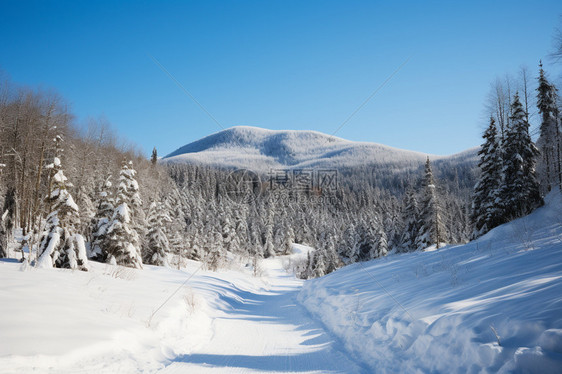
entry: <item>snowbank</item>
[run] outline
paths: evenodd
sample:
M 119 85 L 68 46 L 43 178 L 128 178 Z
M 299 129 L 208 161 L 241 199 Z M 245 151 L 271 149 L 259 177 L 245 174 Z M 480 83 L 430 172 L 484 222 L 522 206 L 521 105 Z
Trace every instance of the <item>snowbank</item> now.
M 192 292 L 188 284 L 160 310 L 153 316 L 155 309 L 200 265 L 192 262 L 186 271 L 182 271 L 146 266 L 145 271 L 90 262 L 91 268 L 89 272 L 54 269 L 32 268 L 10 260 L 2 260 L 0 266 L 0 373 L 24 373 L 35 371 L 46 373 L 154 372 L 164 367 L 170 359 L 186 352 L 198 342 L 205 338 L 210 323 L 205 300 Z
M 299 296 L 299 301 L 330 330 L 343 341 L 347 350 L 359 360 L 366 362 L 376 372 L 518 372 L 562 373 L 562 215 L 562 200 L 560 194 L 553 193 L 547 197 L 547 204 L 529 216 L 495 229 L 478 240 L 462 246 L 448 247 L 433 251 L 390 256 L 383 259 L 346 267 L 322 278 L 306 282 Z

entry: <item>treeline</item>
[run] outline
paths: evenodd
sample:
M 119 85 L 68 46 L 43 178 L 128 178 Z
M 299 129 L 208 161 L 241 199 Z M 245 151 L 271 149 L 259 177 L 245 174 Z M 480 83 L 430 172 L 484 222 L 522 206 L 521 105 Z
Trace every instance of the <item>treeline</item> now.
M 288 253 L 292 243 L 305 244 L 315 248 L 305 263 L 294 264 L 296 272 L 303 278 L 321 276 L 347 264 L 381 257 L 390 252 L 403 252 L 421 249 L 439 243 L 462 243 L 467 241 L 471 232 L 469 216 L 470 189 L 459 187 L 458 173 L 450 172 L 448 164 L 438 174 L 449 177 L 436 182 L 428 159 L 425 168 L 422 164 L 414 171 L 394 171 L 402 176 L 400 183 L 389 188 L 381 188 L 363 168 L 348 170 L 341 176 L 336 191 L 294 188 L 290 185 L 278 187 L 273 176 L 263 176 L 251 199 L 233 200 L 228 192 L 237 187 L 231 183 L 231 171 L 197 166 L 172 164 L 169 168 L 172 177 L 179 187 L 182 202 L 178 205 L 185 208 L 182 217 L 188 217 L 185 236 L 189 240 L 183 257 L 204 260 L 213 267 L 219 266 L 228 252 L 241 256 L 250 266 L 258 264 L 260 259 Z M 474 164 L 468 163 L 463 168 L 474 168 Z M 404 193 L 403 184 L 408 185 L 408 193 Z M 414 226 L 408 224 L 415 220 Z

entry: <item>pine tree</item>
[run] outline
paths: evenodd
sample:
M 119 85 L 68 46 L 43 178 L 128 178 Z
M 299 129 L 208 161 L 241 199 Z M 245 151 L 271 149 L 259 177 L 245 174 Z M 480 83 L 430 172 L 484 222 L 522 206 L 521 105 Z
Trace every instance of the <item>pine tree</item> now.
M 538 182 L 535 173 L 535 164 L 539 151 L 533 143 L 529 134 L 529 124 L 526 119 L 524 110 L 517 94 L 516 94 L 513 101 L 511 109 L 510 125 L 507 130 L 504 153 L 504 165 L 503 169 L 504 177 L 504 186 L 501 197 L 504 202 L 504 220 L 509 220 L 529 213 L 538 206 L 542 205 L 543 201 L 540 195 Z
M 104 247 L 107 234 L 107 230 L 115 208 L 114 204 L 114 200 L 111 195 L 111 189 L 112 185 L 109 176 L 103 184 L 99 193 L 99 200 L 96 213 L 91 222 L 92 232 L 92 239 L 90 247 L 90 253 L 89 257 L 93 260 L 100 262 L 106 262 L 108 255 L 107 251 Z
M 320 277 L 325 275 L 326 273 L 326 261 L 325 256 L 323 251 L 322 251 L 317 250 L 312 253 L 312 261 L 313 277 Z
M 70 193 L 67 188 L 71 185 L 64 174 L 59 156 L 54 158 L 53 163 L 45 167 L 51 170 L 51 183 L 52 189 L 46 199 L 48 204 L 52 209 L 47 217 L 45 227 L 42 234 L 38 252 L 39 256 L 38 262 L 38 266 L 43 267 L 51 267 L 77 269 L 87 271 L 88 262 L 84 240 L 81 234 L 77 233 L 77 227 L 79 224 L 79 210 Z
M 445 232 L 442 220 L 441 208 L 437 195 L 436 186 L 431 168 L 429 157 L 428 156 L 425 167 L 425 175 L 423 187 L 424 187 L 420 215 L 420 228 L 416 240 L 417 249 L 424 249 L 434 244 L 435 244 L 438 249 L 445 236 Z
M 153 166 L 156 165 L 158 158 L 156 147 L 154 147 L 151 156 L 151 162 Z
M 188 258 L 189 227 L 191 220 L 187 219 L 188 215 L 183 209 L 190 206 L 178 189 L 174 188 L 171 194 L 166 195 L 164 202 L 165 209 L 169 212 L 171 221 L 165 223 L 168 240 L 169 244 L 170 252 L 177 256 L 177 268 L 180 269 L 183 264 L 183 260 Z
M 273 217 L 273 209 L 270 207 L 268 210 L 268 214 L 266 222 L 265 230 L 264 251 L 264 257 L 267 258 L 275 256 L 273 241 L 273 224 L 274 226 Z
M 336 251 L 336 245 L 334 235 L 331 233 L 329 233 L 326 238 L 326 242 L 324 246 L 325 247 L 326 269 L 325 273 L 328 274 L 336 270 L 340 266 L 337 252 Z
M 91 221 L 95 215 L 96 209 L 94 204 L 91 199 L 85 186 L 81 186 L 78 191 L 77 204 L 80 208 L 80 213 L 79 217 L 80 221 L 79 230 L 87 241 L 91 241 Z
M 223 250 L 222 235 L 218 230 L 214 230 L 211 239 L 207 245 L 206 258 L 205 262 L 210 270 L 215 271 L 221 267 L 225 254 Z
M 361 236 L 359 231 L 362 230 L 354 222 L 350 222 L 349 226 L 344 230 L 343 237 L 340 244 L 338 252 L 345 264 L 349 264 L 357 262 L 359 259 Z
M 403 205 L 404 206 L 403 211 L 404 231 L 401 240 L 402 251 L 411 251 L 417 249 L 416 240 L 420 227 L 418 206 L 414 189 L 409 187 L 406 192 Z
M 371 258 L 378 258 L 386 256 L 388 252 L 388 242 L 386 233 L 382 225 L 379 225 L 377 229 L 376 236 L 376 244 L 375 242 L 376 252 L 371 254 Z
M 502 216 L 501 203 L 499 199 L 499 195 L 502 183 L 502 162 L 499 147 L 497 129 L 494 118 L 491 118 L 489 126 L 483 135 L 485 141 L 479 152 L 480 160 L 478 165 L 481 171 L 480 177 L 474 189 L 471 219 L 474 228 L 473 237 L 478 237 L 501 223 L 498 218 Z
M 562 189 L 562 179 L 560 153 L 561 132 L 560 127 L 560 118 L 557 103 L 557 88 L 547 80 L 541 62 L 539 77 L 538 79 L 539 83 L 537 99 L 537 105 L 541 116 L 540 135 L 537 142 L 537 145 L 541 153 L 538 168 L 541 175 L 541 182 L 545 187 L 546 191 L 550 191 L 552 185 L 558 184 Z
M 108 254 L 108 262 L 111 263 L 136 268 L 142 268 L 142 261 L 140 253 L 139 236 L 133 225 L 133 215 L 130 206 L 140 205 L 140 198 L 138 195 L 138 184 L 134 178 L 135 174 L 134 170 L 129 168 L 128 163 L 123 163 L 120 175 L 117 195 L 116 198 L 116 206 L 109 224 L 107 228 L 107 235 L 103 244 Z
M 171 220 L 162 203 L 158 203 L 153 202 L 149 209 L 147 221 L 148 221 L 148 228 L 146 248 L 143 258 L 145 263 L 160 266 L 169 266 L 168 260 L 169 244 L 165 231 L 165 222 L 170 222 Z
M 118 190 L 126 196 L 130 212 L 131 226 L 137 234 L 136 236 L 137 242 L 133 243 L 136 248 L 141 248 L 141 238 L 145 237 L 146 219 L 144 211 L 142 209 L 142 200 L 140 194 L 139 185 L 136 179 L 137 173 L 133 166 L 132 160 L 127 163 L 123 163 L 120 173 Z
M 292 243 L 293 245 L 295 239 L 295 235 L 293 230 L 289 222 L 286 222 L 284 227 L 284 231 L 283 240 L 281 247 L 282 248 L 282 252 L 284 255 L 288 255 L 292 253 Z

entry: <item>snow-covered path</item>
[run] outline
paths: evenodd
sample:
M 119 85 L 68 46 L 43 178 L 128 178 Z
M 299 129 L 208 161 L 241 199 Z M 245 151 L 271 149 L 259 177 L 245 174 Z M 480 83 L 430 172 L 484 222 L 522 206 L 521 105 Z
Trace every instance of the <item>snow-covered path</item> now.
M 200 263 L 191 260 L 183 270 L 151 266 L 139 271 L 92 262 L 90 272 L 74 272 L 62 269 L 38 269 L 26 267 L 12 260 L 0 260 L 0 374 L 33 372 L 54 374 L 93 373 L 243 373 L 247 372 L 350 373 L 370 372 L 346 352 L 339 340 L 327 332 L 296 300 L 304 282 L 283 270 L 289 257 L 278 257 L 261 262 L 262 275 L 254 278 L 251 269 L 231 263 L 232 269 L 223 269 L 217 272 L 203 270 Z
M 218 278 L 221 274 L 208 274 L 205 279 L 195 281 L 192 285 L 195 291 L 207 293 L 207 301 L 215 292 L 214 312 L 211 325 L 212 333 L 208 340 L 195 347 L 190 353 L 178 357 L 160 373 L 228 373 L 265 372 L 356 373 L 367 372 L 366 368 L 357 365 L 342 349 L 341 344 L 325 331 L 321 325 L 312 319 L 305 309 L 296 302 L 296 297 L 302 283 L 279 268 L 279 261 L 266 262 L 269 284 L 265 287 L 258 287 L 250 283 L 235 284 Z

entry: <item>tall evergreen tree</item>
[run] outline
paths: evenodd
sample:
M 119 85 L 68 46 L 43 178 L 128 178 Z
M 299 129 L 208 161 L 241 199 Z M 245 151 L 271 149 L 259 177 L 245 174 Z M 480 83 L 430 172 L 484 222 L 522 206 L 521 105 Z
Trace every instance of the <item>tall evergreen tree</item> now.
M 107 234 L 107 228 L 108 228 L 115 208 L 114 204 L 114 200 L 111 195 L 111 190 L 112 184 L 109 179 L 109 176 L 103 184 L 99 193 L 99 199 L 96 213 L 91 223 L 92 231 L 92 238 L 90 248 L 90 258 L 95 261 L 104 262 L 108 259 L 108 253 L 104 246 Z
M 540 133 L 537 144 L 541 154 L 538 167 L 541 175 L 541 182 L 547 191 L 551 191 L 551 186 L 558 184 L 562 189 L 561 156 L 560 144 L 561 140 L 560 117 L 557 102 L 557 88 L 547 80 L 541 62 L 538 81 L 539 81 L 537 100 L 537 104 L 541 118 Z
M 154 147 L 151 156 L 151 162 L 153 166 L 156 165 L 158 158 L 156 147 Z
M 376 250 L 375 252 L 371 254 L 371 258 L 377 258 L 386 256 L 388 252 L 388 241 L 386 233 L 382 225 L 379 224 L 376 233 L 376 242 L 375 244 Z
M 529 124 L 526 120 L 525 113 L 517 93 L 513 100 L 511 109 L 510 126 L 508 127 L 504 150 L 504 168 L 503 166 L 504 180 L 503 189 L 501 198 L 503 202 L 504 220 L 505 221 L 528 214 L 534 209 L 543 203 L 539 190 L 539 185 L 535 173 L 535 164 L 539 151 L 533 143 L 529 134 Z
M 496 124 L 494 118 L 492 117 L 489 125 L 483 136 L 485 140 L 479 152 L 480 160 L 478 164 L 481 171 L 480 177 L 474 189 L 471 219 L 474 228 L 473 237 L 477 237 L 485 233 L 500 223 L 499 218 L 502 214 L 501 209 L 501 204 L 499 200 L 499 195 L 502 183 L 502 163 L 498 140 L 498 134 Z
M 160 266 L 169 266 L 168 259 L 168 253 L 170 252 L 168 239 L 165 230 L 165 223 L 171 221 L 171 219 L 166 211 L 163 203 L 159 203 L 153 202 L 149 209 L 147 221 L 149 229 L 147 235 L 146 248 L 143 255 L 144 263 Z
M 434 244 L 439 248 L 440 244 L 445 238 L 445 231 L 442 219 L 441 207 L 439 202 L 434 179 L 429 158 L 428 156 L 425 167 L 425 176 L 423 186 L 423 194 L 420 215 L 420 228 L 417 235 L 416 242 L 418 249 L 424 249 Z
M 416 240 L 420 226 L 418 206 L 414 189 L 409 187 L 406 192 L 403 204 L 403 215 L 404 229 L 401 242 L 402 251 L 411 251 L 417 249 Z
M 92 229 L 91 222 L 94 217 L 96 212 L 96 208 L 87 190 L 86 186 L 82 185 L 78 190 L 76 202 L 80 209 L 79 219 L 80 218 L 79 230 L 84 237 L 85 237 L 86 241 L 91 241 L 92 233 Z
M 273 228 L 274 224 L 273 213 L 273 208 L 269 206 L 267 213 L 267 217 L 265 229 L 264 248 L 264 257 L 267 258 L 275 256 L 274 246 L 273 241 Z
M 59 156 L 54 158 L 53 163 L 45 167 L 51 170 L 51 182 L 52 190 L 46 199 L 51 211 L 47 217 L 45 227 L 42 235 L 38 252 L 39 256 L 38 262 L 38 266 L 43 267 L 51 267 L 87 270 L 87 257 L 85 245 L 82 235 L 77 232 L 79 223 L 79 209 L 67 188 L 71 185 L 64 174 Z
M 107 228 L 107 235 L 105 239 L 104 246 L 108 253 L 108 262 L 135 268 L 142 268 L 142 264 L 139 235 L 133 225 L 133 212 L 131 207 L 138 203 L 140 206 L 140 198 L 138 195 L 138 184 L 134 178 L 135 172 L 127 163 L 123 163 L 120 175 L 117 195 L 116 198 L 116 206 L 109 224 Z

